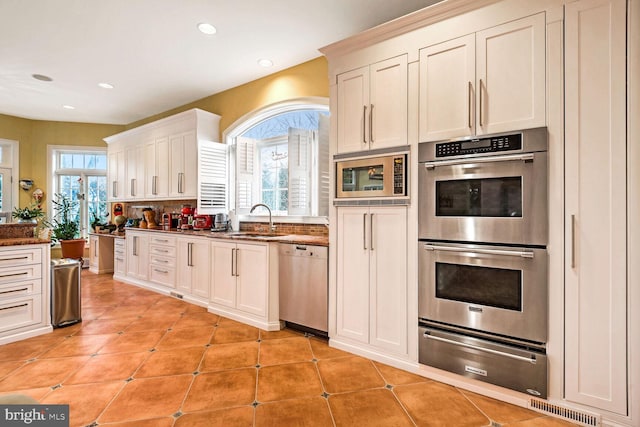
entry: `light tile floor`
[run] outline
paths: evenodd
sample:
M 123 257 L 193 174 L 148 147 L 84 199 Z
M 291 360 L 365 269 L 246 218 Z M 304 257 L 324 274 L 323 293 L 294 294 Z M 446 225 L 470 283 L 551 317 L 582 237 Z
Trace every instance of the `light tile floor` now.
M 83 322 L 42 336 L 0 346 L 0 395 L 18 392 L 31 396 L 43 403 L 70 404 L 70 426 L 202 427 L 223 426 L 449 426 L 568 426 L 572 424 L 437 382 L 329 347 L 324 340 L 305 336 L 290 330 L 267 332 L 209 313 L 204 308 L 113 280 L 110 275 L 96 275 L 83 270 L 82 279 Z

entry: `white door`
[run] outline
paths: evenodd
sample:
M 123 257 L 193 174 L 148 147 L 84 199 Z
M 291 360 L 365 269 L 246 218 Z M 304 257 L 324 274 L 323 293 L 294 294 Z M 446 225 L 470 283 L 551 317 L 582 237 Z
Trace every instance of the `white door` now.
M 236 287 L 235 264 L 236 243 L 220 242 L 216 241 L 211 243 L 211 285 L 210 302 L 228 307 L 235 308 L 236 304 Z
M 337 311 L 337 335 L 357 340 L 367 344 L 369 340 L 369 250 L 370 246 L 368 229 L 370 221 L 368 208 L 352 207 L 339 207 L 337 211 L 337 219 L 338 235 L 336 252 L 337 258 L 337 299 L 336 303 Z
M 128 232 L 126 240 L 127 266 L 127 276 L 133 278 L 144 280 L 146 280 L 148 276 L 149 259 L 148 236 L 141 234 Z
M 566 99 L 565 174 L 566 178 L 565 259 L 565 399 L 623 415 L 627 413 L 627 294 L 626 259 L 627 207 L 626 203 L 627 181 L 626 161 L 625 32 L 626 12 L 625 3 L 617 0 L 587 0 L 566 4 L 565 89 Z
M 545 13 L 535 15 L 485 30 L 476 34 L 476 76 L 477 80 L 476 93 L 476 133 L 481 134 L 501 132 L 544 126 L 546 122 L 545 112 L 546 86 L 546 58 Z
M 207 299 L 209 296 L 209 275 L 211 259 L 210 258 L 210 245 L 208 241 L 204 239 L 195 239 L 189 242 L 191 246 L 190 253 L 190 262 L 189 264 L 191 284 L 191 293 L 193 295 Z
M 370 65 L 370 94 L 369 117 L 369 149 L 376 149 L 406 145 L 408 144 L 407 136 L 408 122 L 407 110 L 408 106 L 407 69 L 407 55 L 396 57 Z
M 268 246 L 263 245 L 237 244 L 236 257 L 237 302 L 237 309 L 260 316 L 266 316 L 269 287 Z
M 371 233 L 370 242 L 370 344 L 380 347 L 398 354 L 407 355 L 407 211 L 407 207 L 380 207 L 370 209 L 370 225 Z
M 0 168 L 0 223 L 4 223 L 11 222 L 11 214 L 13 209 L 12 198 L 12 170 L 7 168 Z
M 369 94 L 369 67 L 364 67 L 338 75 L 337 80 L 337 126 L 338 132 L 337 153 L 354 152 L 369 149 L 368 138 Z
M 471 34 L 425 48 L 420 50 L 419 99 L 419 142 L 442 140 L 475 134 L 475 35 Z

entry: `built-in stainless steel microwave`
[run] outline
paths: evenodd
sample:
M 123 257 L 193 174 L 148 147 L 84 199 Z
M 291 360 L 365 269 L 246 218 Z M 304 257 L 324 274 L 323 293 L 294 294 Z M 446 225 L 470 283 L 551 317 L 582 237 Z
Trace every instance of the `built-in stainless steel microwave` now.
M 396 153 L 387 155 L 359 158 L 340 159 L 336 161 L 336 198 L 342 199 L 351 198 L 401 197 L 407 197 L 407 153 Z

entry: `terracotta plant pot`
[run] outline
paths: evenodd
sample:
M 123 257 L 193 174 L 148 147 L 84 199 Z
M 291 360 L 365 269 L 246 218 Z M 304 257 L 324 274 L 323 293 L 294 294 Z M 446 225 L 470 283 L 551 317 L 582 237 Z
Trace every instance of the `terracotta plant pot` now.
M 70 240 L 60 240 L 61 250 L 62 254 L 62 258 L 82 259 L 84 253 L 84 249 L 86 242 L 84 239 L 74 239 Z

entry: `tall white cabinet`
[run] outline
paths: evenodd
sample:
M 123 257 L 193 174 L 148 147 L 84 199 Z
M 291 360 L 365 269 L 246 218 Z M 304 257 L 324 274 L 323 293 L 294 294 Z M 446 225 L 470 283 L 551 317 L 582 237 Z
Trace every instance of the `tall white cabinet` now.
M 618 0 L 585 0 L 567 4 L 565 8 L 565 115 L 566 136 L 565 145 L 565 200 L 566 206 L 565 229 L 565 295 L 565 389 L 567 400 L 623 415 L 627 415 L 627 382 L 629 371 L 627 347 L 628 322 L 627 287 L 627 222 L 635 219 L 627 217 L 626 56 L 626 3 Z
M 337 311 L 336 338 L 346 338 L 403 356 L 407 354 L 407 207 L 339 207 L 337 217 L 338 242 L 336 250 L 337 258 L 336 305 Z

